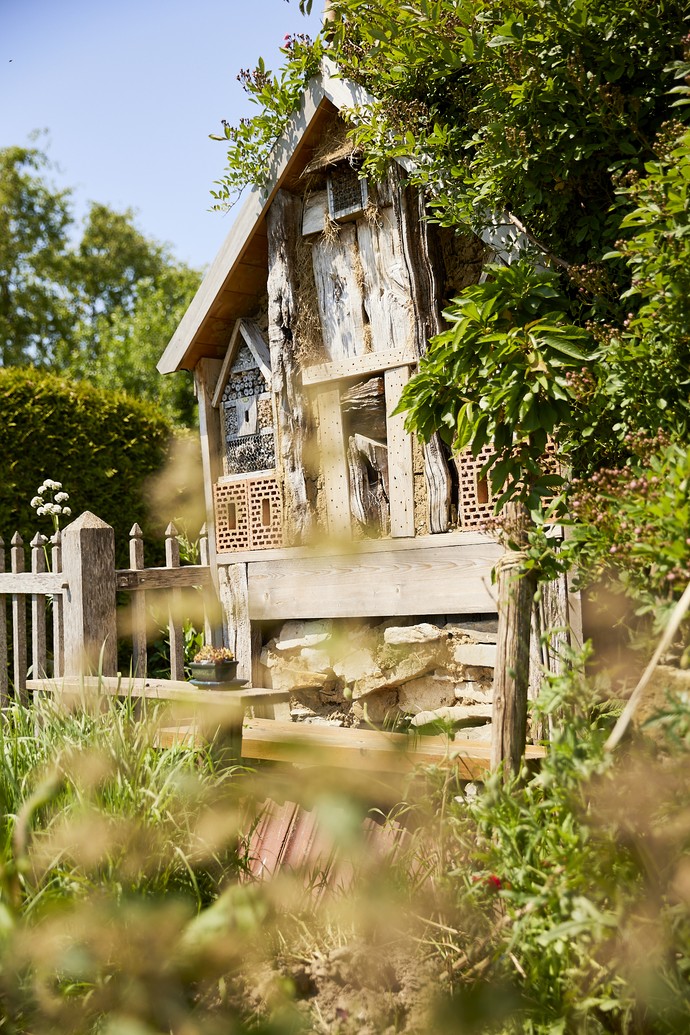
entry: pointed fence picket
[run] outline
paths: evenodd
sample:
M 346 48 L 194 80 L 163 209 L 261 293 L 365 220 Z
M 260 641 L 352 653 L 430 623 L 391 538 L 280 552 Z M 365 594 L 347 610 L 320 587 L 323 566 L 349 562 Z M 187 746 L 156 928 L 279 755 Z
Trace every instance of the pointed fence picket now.
M 91 515 L 81 515 L 92 520 L 68 526 L 64 533 L 70 537 L 70 572 L 83 572 L 90 577 L 75 576 L 81 585 L 69 585 L 69 573 L 63 573 L 63 537 L 59 532 L 49 540 L 37 533 L 30 543 L 29 571 L 24 543 L 18 532 L 12 537 L 8 572 L 5 542 L 0 537 L 0 708 L 5 708 L 15 699 L 27 704 L 26 678 L 61 677 L 84 657 L 86 666 L 96 672 L 99 662 L 98 645 L 113 634 L 116 592 L 127 594 L 131 621 L 131 668 L 134 675 L 147 675 L 147 592 L 168 596 L 167 617 L 171 679 L 184 679 L 183 589 L 200 588 L 204 593 L 204 628 L 206 643 L 217 639 L 206 595 L 215 596 L 208 559 L 209 554 L 205 526 L 200 533 L 200 565 L 181 565 L 178 532 L 172 523 L 165 531 L 165 566 L 145 568 L 143 534 L 138 524 L 131 528 L 129 548 L 130 569 L 103 568 L 103 536 L 112 535 L 112 529 Z M 99 571 L 97 587 L 86 584 Z M 7 600 L 11 602 L 9 631 Z M 111 660 L 105 665 L 109 669 L 116 667 Z M 104 676 L 117 673 L 103 669 Z M 79 534 L 71 535 L 73 525 Z

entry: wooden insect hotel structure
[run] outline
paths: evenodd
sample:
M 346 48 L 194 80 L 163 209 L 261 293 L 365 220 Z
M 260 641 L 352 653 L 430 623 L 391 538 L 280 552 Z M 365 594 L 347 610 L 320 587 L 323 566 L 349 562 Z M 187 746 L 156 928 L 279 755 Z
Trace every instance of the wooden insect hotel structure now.
M 227 620 L 226 639 L 236 649 L 242 673 L 256 685 L 289 688 L 306 713 L 342 709 L 378 721 L 390 710 L 440 713 L 476 724 L 488 721 L 497 607 L 490 572 L 502 549 L 480 526 L 494 509 L 488 484 L 479 474 L 484 458 L 452 457 L 438 437 L 423 445 L 406 432 L 394 408 L 430 337 L 443 328 L 442 309 L 449 298 L 480 278 L 484 263 L 496 253 L 482 239 L 434 226 L 424 219 L 424 202 L 395 162 L 377 182 L 362 176 L 340 112 L 362 101 L 360 87 L 324 72 L 310 83 L 299 109 L 275 149 L 269 184 L 251 192 L 160 362 L 161 373 L 193 369 L 198 397 L 211 561 Z

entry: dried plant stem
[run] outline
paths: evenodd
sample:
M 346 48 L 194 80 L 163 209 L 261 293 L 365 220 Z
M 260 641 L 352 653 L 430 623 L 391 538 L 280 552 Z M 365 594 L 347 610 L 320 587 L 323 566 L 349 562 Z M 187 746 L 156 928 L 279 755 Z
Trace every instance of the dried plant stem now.
M 672 642 L 690 606 L 690 585 L 689 583 L 677 604 L 661 639 L 654 653 L 643 674 L 635 688 L 605 745 L 607 752 L 615 749 L 623 737 L 630 723 L 644 693 L 661 658 Z

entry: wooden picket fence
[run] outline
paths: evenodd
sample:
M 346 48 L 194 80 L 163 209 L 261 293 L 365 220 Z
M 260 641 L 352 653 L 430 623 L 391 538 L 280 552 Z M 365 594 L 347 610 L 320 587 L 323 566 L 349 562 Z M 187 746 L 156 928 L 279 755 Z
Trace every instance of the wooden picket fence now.
M 200 564 L 181 565 L 179 542 L 175 526 L 171 523 L 165 531 L 165 567 L 145 567 L 143 531 L 135 523 L 130 533 L 129 551 L 130 567 L 122 570 L 115 567 L 114 533 L 111 527 L 87 513 L 50 540 L 37 533 L 27 549 L 18 532 L 11 539 L 8 561 L 5 542 L 0 537 L 0 706 L 5 707 L 15 698 L 27 703 L 26 678 L 74 676 L 90 669 L 110 676 L 118 672 L 116 607 L 118 594 L 127 593 L 131 650 L 123 653 L 133 673 L 146 676 L 148 636 L 147 594 L 166 597 L 170 676 L 174 680 L 184 679 L 184 637 L 181 594 L 193 586 L 208 594 L 209 606 L 204 606 L 204 633 L 206 642 L 212 642 L 217 634 L 212 621 L 213 584 L 208 559 L 208 541 L 204 527 L 199 533 Z

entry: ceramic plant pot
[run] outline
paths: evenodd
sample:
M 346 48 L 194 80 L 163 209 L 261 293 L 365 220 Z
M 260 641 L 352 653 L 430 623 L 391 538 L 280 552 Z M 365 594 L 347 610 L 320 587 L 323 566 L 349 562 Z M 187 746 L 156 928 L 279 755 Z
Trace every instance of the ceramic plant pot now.
M 213 662 L 212 661 L 202 662 L 193 662 L 189 665 L 192 681 L 196 683 L 229 683 L 234 681 L 236 677 L 237 665 L 237 660 Z

